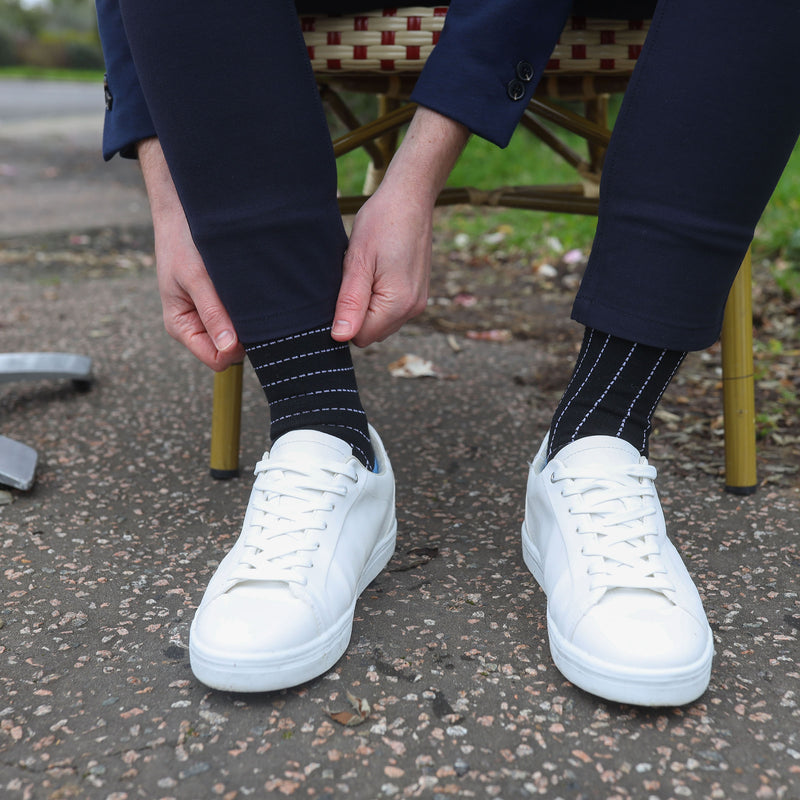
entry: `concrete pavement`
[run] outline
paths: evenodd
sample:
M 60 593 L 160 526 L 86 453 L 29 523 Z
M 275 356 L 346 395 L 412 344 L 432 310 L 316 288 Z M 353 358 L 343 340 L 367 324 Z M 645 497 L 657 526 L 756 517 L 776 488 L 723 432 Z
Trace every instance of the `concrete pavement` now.
M 43 210 L 35 229 L 3 229 L 0 245 L 0 350 L 72 350 L 93 357 L 97 384 L 85 395 L 55 381 L 0 386 L 0 432 L 28 443 L 40 451 L 40 471 L 32 492 L 8 492 L 0 509 L 0 794 L 12 800 L 280 797 L 425 798 L 800 798 L 800 609 L 797 538 L 800 497 L 795 478 L 765 484 L 753 498 L 727 495 L 718 474 L 681 469 L 680 453 L 654 442 L 653 456 L 669 528 L 701 590 L 716 639 L 715 667 L 709 692 L 687 708 L 646 710 L 602 702 L 570 686 L 552 666 L 546 640 L 545 599 L 522 563 L 519 542 L 527 464 L 549 420 L 555 395 L 531 378 L 555 369 L 546 340 L 499 343 L 446 337 L 419 321 L 394 338 L 355 355 L 366 407 L 384 439 L 397 473 L 399 532 L 396 557 L 359 601 L 351 646 L 333 671 L 303 686 L 270 695 L 233 695 L 208 690 L 191 678 L 186 639 L 192 613 L 217 562 L 237 536 L 254 466 L 265 445 L 265 405 L 252 373 L 245 373 L 241 479 L 215 483 L 207 474 L 211 375 L 162 332 L 148 228 L 130 217 L 130 198 L 145 202 L 135 169 L 102 174 L 93 145 L 62 148 L 12 137 L 0 140 L 2 162 L 21 173 L 59 157 L 60 170 L 48 186 L 76 180 L 95 216 L 74 218 L 63 200 Z M 387 365 L 408 352 L 431 360 L 445 378 L 405 379 L 390 376 Z M 0 217 L 10 219 L 38 183 L 18 178 L 12 191 L 0 190 Z M 369 715 L 358 727 L 342 726 L 331 714 L 349 708 L 348 693 L 369 703 Z M 112 196 L 99 187 L 106 174 L 121 189 Z M 709 459 L 721 459 L 719 441 L 709 443 Z M 549 312 L 564 315 L 568 298 Z

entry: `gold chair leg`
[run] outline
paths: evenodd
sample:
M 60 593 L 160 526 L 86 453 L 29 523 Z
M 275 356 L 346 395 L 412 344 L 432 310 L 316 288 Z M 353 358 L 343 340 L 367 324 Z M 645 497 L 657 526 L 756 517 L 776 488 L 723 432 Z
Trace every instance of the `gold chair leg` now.
M 752 322 L 751 254 L 749 249 L 730 292 L 725 311 L 722 334 L 723 404 L 724 413 L 726 490 L 735 494 L 752 494 L 757 488 L 755 435 L 755 409 Z
M 376 139 L 375 143 L 381 154 L 381 166 L 377 166 L 372 158 L 368 164 L 363 191 L 363 195 L 371 195 L 376 191 L 384 176 L 397 147 L 399 137 L 398 130 L 394 129 Z M 388 113 L 401 107 L 401 103 L 397 99 L 381 94 L 378 98 L 379 105 L 378 114 L 379 118 L 385 117 Z
M 240 362 L 219 373 L 215 373 L 214 382 L 210 461 L 210 474 L 214 479 L 227 479 L 239 476 L 239 459 L 242 389 L 242 376 L 243 366 Z

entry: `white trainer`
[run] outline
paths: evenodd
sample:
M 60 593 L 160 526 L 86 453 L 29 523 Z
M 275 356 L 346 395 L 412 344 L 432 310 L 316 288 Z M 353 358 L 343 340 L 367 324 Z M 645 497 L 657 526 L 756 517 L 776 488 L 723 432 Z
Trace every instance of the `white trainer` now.
M 679 555 L 667 537 L 664 519 L 654 484 L 656 470 L 627 442 L 610 436 L 591 436 L 571 442 L 546 464 L 547 438 L 530 467 L 525 518 L 522 530 L 523 557 L 526 564 L 547 595 L 547 623 L 552 658 L 563 675 L 580 688 L 608 700 L 646 706 L 679 706 L 696 700 L 708 687 L 714 650 L 713 637 L 697 591 Z
M 340 439 L 312 430 L 291 431 L 278 439 L 255 468 L 256 477 L 239 539 L 218 567 L 207 588 L 190 628 L 190 665 L 197 679 L 215 689 L 243 692 L 271 691 L 298 685 L 319 676 L 332 667 L 345 652 L 351 636 L 356 599 L 385 566 L 394 552 L 396 532 L 394 475 L 378 433 L 369 428 L 379 470 L 371 473 L 353 456 L 350 447 Z

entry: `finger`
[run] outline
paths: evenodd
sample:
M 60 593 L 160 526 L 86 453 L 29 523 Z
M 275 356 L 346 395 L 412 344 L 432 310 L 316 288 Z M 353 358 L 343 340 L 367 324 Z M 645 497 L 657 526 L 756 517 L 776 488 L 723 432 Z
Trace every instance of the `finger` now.
M 192 299 L 184 293 L 162 296 L 164 325 L 169 335 L 185 347 L 202 362 L 214 370 L 220 370 L 231 364 L 242 360 L 244 351 L 238 340 L 228 344 L 224 349 L 220 349 L 208 331 Z M 227 314 L 221 304 L 214 306 L 212 297 L 211 311 L 206 312 L 213 316 L 215 306 L 222 310 L 223 317 L 219 320 L 217 330 L 224 331 L 229 321 Z
M 220 351 L 205 331 L 199 331 L 184 344 L 201 362 L 215 371 L 219 372 L 236 363 L 241 362 L 244 358 L 244 348 L 239 344 L 224 351 Z
M 373 294 L 370 305 L 362 325 L 359 331 L 352 341 L 357 347 L 365 347 L 375 342 L 382 341 L 400 329 L 410 316 L 401 306 L 388 302 L 377 294 Z
M 373 293 L 367 315 L 357 336 L 352 340 L 356 346 L 364 347 L 374 342 L 382 341 L 397 332 L 411 319 L 422 313 L 427 308 L 427 283 L 414 295 L 404 292 L 394 296 L 383 296 L 378 293 Z
M 235 350 L 239 347 L 239 342 L 231 319 L 209 278 L 205 275 L 193 287 L 191 297 L 201 327 L 220 354 Z
M 343 266 L 343 277 L 334 314 L 334 320 L 332 328 L 332 339 L 339 341 L 348 341 L 357 335 L 363 324 L 368 311 L 372 294 L 373 270 L 369 269 L 359 251 L 348 250 L 345 255 Z
M 164 319 L 165 327 L 169 335 L 188 350 L 203 363 L 213 369 L 218 369 L 218 365 L 220 353 L 206 331 L 194 307 L 178 310 L 165 307 L 164 312 Z

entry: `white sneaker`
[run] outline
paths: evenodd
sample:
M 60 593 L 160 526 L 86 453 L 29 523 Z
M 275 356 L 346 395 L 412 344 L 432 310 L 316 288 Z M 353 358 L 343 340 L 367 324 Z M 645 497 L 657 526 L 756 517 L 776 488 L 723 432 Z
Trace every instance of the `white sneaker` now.
M 696 700 L 708 686 L 713 655 L 713 637 L 697 591 L 676 549 L 667 538 L 664 519 L 654 484 L 656 471 L 628 442 L 609 436 L 590 436 L 571 443 L 546 464 L 547 438 L 530 467 L 522 540 L 524 561 L 548 596 L 547 617 L 551 654 L 558 669 L 574 684 L 591 693 L 613 701 L 649 706 L 677 706 Z
M 369 428 L 379 470 L 371 473 L 352 454 L 350 447 L 340 439 L 312 430 L 292 431 L 280 437 L 255 468 L 256 477 L 240 537 L 213 575 L 191 625 L 189 649 L 192 670 L 199 681 L 215 689 L 245 692 L 270 691 L 298 685 L 324 673 L 344 654 L 350 639 L 357 597 L 387 564 L 394 551 L 396 531 L 394 476 L 382 443 L 374 429 Z

